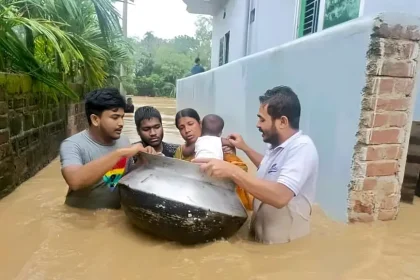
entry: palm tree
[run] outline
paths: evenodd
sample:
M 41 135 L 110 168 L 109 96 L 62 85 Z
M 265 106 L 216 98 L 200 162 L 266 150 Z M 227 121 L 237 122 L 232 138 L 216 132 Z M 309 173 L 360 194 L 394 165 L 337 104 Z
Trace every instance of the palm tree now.
M 111 0 L 0 0 L 0 71 L 23 72 L 68 96 L 76 97 L 65 83 L 78 81 L 86 84 L 91 87 L 102 86 L 106 83 L 108 78 L 116 75 L 115 65 L 128 62 L 130 49 L 126 41 L 123 37 L 119 23 L 120 18 Z M 61 73 L 61 79 L 57 79 L 57 73 Z M 57 93 L 53 97 L 57 100 Z

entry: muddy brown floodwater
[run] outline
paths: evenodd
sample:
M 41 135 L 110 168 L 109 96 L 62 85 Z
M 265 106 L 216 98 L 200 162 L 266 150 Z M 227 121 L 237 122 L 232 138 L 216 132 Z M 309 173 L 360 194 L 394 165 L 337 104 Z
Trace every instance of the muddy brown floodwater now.
M 319 208 L 315 207 L 311 235 L 285 245 L 262 245 L 246 240 L 246 227 L 230 240 L 192 247 L 183 247 L 170 242 L 157 240 L 138 231 L 131 226 L 122 210 L 102 210 L 93 212 L 69 208 L 63 205 L 67 187 L 61 176 L 59 163 L 57 159 L 37 175 L 23 184 L 14 192 L 0 201 L 0 279 L 33 280 L 55 279 L 100 280 L 163 279 L 209 279 L 213 280 L 232 279 L 347 279 L 351 280 L 362 279 L 420 279 L 420 202 L 417 198 L 414 205 L 403 204 L 397 221 L 349 225 L 334 222 L 328 219 Z M 175 110 L 175 99 L 137 98 L 133 99 L 136 106 L 152 104 L 162 111 L 165 130 L 165 141 L 182 142 L 173 124 Z M 138 140 L 131 114 L 126 119 L 125 133 L 134 141 Z

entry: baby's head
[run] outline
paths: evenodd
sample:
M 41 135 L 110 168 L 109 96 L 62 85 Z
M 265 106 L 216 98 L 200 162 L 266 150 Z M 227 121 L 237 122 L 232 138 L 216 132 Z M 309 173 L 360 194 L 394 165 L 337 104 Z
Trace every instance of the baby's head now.
M 215 136 L 220 137 L 222 133 L 224 127 L 224 123 L 223 119 L 219 116 L 214 114 L 210 114 L 205 116 L 202 120 L 202 136 Z

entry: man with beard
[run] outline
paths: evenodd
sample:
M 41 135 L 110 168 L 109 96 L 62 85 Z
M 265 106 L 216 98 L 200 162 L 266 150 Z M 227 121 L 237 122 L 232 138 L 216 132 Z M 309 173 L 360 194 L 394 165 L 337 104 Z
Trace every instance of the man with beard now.
M 209 175 L 214 177 L 230 179 L 254 196 L 254 208 L 251 224 L 251 232 L 258 241 L 265 243 L 285 243 L 309 234 L 310 230 L 310 224 L 311 208 L 315 198 L 318 169 L 318 155 L 316 147 L 310 138 L 299 130 L 299 125 L 301 109 L 299 99 L 290 87 L 280 86 L 267 91 L 264 95 L 260 96 L 260 104 L 257 127 L 262 134 L 263 141 L 268 143 L 268 148 L 264 156 L 255 151 L 246 144 L 240 135 L 234 134 L 229 137 L 232 144 L 237 148 L 245 152 L 258 169 L 256 178 L 237 167 L 226 162 L 214 159 L 196 159 L 195 162 L 201 165 L 201 169 Z
M 156 108 L 149 106 L 144 106 L 137 109 L 134 116 L 136 126 L 138 134 L 141 139 L 140 143 L 145 147 L 149 146 L 153 148 L 156 153 L 160 153 L 167 157 L 174 157 L 175 152 L 179 145 L 174 144 L 170 144 L 162 141 L 164 136 L 161 114 Z
M 69 188 L 65 202 L 69 206 L 92 209 L 107 208 L 120 208 L 120 200 L 118 192 L 115 188 L 121 178 L 133 167 L 132 157 L 140 152 L 154 153 L 153 149 L 145 149 L 141 144 L 130 145 L 129 139 L 122 135 L 124 111 L 126 104 L 118 89 L 110 88 L 105 88 L 92 91 L 87 96 L 85 102 L 85 110 L 89 128 L 64 140 L 60 147 L 60 157 L 62 174 Z

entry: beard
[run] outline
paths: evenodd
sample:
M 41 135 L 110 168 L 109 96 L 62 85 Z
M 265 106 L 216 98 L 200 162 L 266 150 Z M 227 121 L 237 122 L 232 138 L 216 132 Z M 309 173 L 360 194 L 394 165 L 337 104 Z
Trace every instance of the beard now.
M 274 126 L 269 130 L 262 130 L 260 127 L 259 130 L 262 134 L 263 142 L 267 143 L 275 147 L 276 146 L 278 145 L 279 141 L 279 136 L 277 131 Z
M 154 148 L 159 147 L 162 143 L 163 138 L 163 134 L 159 137 L 160 136 L 156 137 L 156 138 L 160 139 L 157 141 L 149 141 L 152 139 L 146 139 L 142 137 L 141 138 L 142 142 L 146 145 L 144 146 L 150 146 Z

